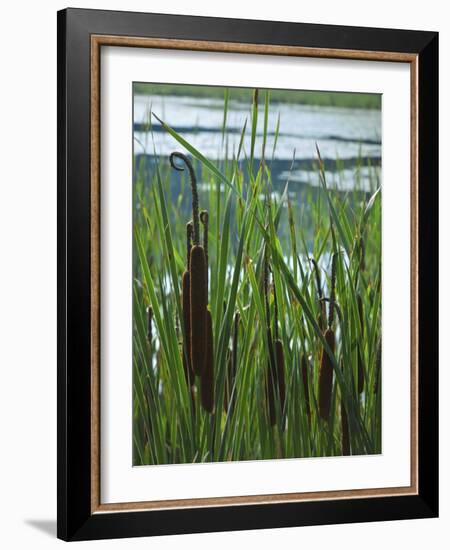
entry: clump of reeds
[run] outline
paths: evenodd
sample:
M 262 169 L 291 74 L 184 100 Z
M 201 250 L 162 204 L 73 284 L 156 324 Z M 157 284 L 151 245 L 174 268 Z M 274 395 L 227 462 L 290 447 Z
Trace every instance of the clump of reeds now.
M 332 393 L 333 377 L 333 361 L 324 345 L 322 349 L 321 362 L 319 376 L 319 414 L 322 419 L 328 421 L 330 416 L 330 410 Z M 324 338 L 332 354 L 334 354 L 335 348 L 335 334 L 333 327 L 335 304 L 336 270 L 337 258 L 337 253 L 334 253 L 332 260 L 331 287 L 328 321 L 328 326 L 324 334 Z
M 277 194 L 272 195 L 274 176 L 270 163 L 256 163 L 258 99 L 256 92 L 252 109 L 251 150 L 255 151 L 253 163 L 242 161 L 240 150 L 249 133 L 244 124 L 238 151 L 233 159 L 224 151 L 224 162 L 216 163 L 204 156 L 172 129 L 165 131 L 185 148 L 200 183 L 200 173 L 218 185 L 207 193 L 193 193 L 192 212 L 185 213 L 185 192 L 191 202 L 192 169 L 178 153 L 170 159 L 182 172 L 182 186 L 174 185 L 172 168 L 159 173 L 159 158 L 154 157 L 151 171 L 143 161 L 136 172 L 135 203 L 135 244 L 133 328 L 133 460 L 135 464 L 158 464 L 364 454 L 381 452 L 381 375 L 376 346 L 380 339 L 381 268 L 379 264 L 381 215 L 379 205 L 371 211 L 365 208 L 365 195 L 359 192 L 342 195 L 324 184 L 321 192 L 307 188 L 300 202 L 301 224 L 296 224 L 296 204 L 290 204 L 288 191 L 288 216 Z M 191 255 L 195 246 L 201 247 L 204 325 L 204 353 L 194 375 L 191 320 L 198 324 L 202 317 L 191 315 Z M 337 283 L 331 284 L 336 275 L 326 274 L 322 261 L 330 252 L 337 255 Z M 364 397 L 358 397 L 357 356 L 364 368 Z M 205 216 L 200 207 L 209 209 L 209 247 L 203 236 Z M 365 324 L 360 331 L 357 294 L 361 293 Z M 261 258 L 261 247 L 267 247 L 267 274 L 263 292 L 264 252 Z M 148 325 L 147 299 L 153 308 L 152 322 Z M 270 113 L 266 99 L 264 129 Z M 214 291 L 209 304 L 208 277 Z M 198 240 L 194 242 L 194 224 L 197 220 Z M 305 270 L 305 260 L 311 259 L 309 274 Z M 222 133 L 226 136 L 226 109 Z M 368 228 L 361 229 L 361 214 Z M 276 208 L 266 208 L 273 199 Z M 259 101 L 268 96 L 260 91 Z M 263 145 L 260 159 L 265 158 Z

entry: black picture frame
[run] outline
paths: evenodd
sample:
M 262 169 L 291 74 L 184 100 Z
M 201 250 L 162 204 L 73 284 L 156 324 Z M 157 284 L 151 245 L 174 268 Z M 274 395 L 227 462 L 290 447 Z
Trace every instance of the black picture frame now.
M 438 513 L 438 124 L 438 33 L 430 32 L 184 16 L 77 9 L 58 11 L 58 365 L 58 510 L 57 537 L 66 540 L 78 540 L 252 529 L 437 517 Z M 418 93 L 417 114 L 418 136 L 418 319 L 418 491 L 416 495 L 227 506 L 92 513 L 91 502 L 91 343 L 90 320 L 91 311 L 90 188 L 90 131 L 91 35 L 129 36 L 335 49 L 347 51 L 363 51 L 402 52 L 416 55 L 418 63 Z

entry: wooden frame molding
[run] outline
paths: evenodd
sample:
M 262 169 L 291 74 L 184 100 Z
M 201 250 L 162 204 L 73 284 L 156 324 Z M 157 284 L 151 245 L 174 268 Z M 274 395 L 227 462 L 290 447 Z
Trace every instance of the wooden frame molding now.
M 90 193 L 91 235 L 90 243 L 91 263 L 91 441 L 91 514 L 118 511 L 208 507 L 322 500 L 374 497 L 417 495 L 419 487 L 418 468 L 418 448 L 419 440 L 418 425 L 419 381 L 418 314 L 419 235 L 418 228 L 418 149 L 419 145 L 418 106 L 418 93 L 419 71 L 418 55 L 412 53 L 373 51 L 237 43 L 229 42 L 135 37 L 131 36 L 102 35 L 91 34 L 90 43 L 90 106 L 91 110 L 90 145 L 90 167 L 91 189 Z M 382 61 L 405 63 L 410 64 L 411 84 L 411 291 L 411 482 L 409 487 L 304 493 L 292 493 L 269 495 L 244 496 L 103 504 L 100 500 L 100 287 L 100 134 L 100 55 L 102 46 L 152 48 L 233 53 Z

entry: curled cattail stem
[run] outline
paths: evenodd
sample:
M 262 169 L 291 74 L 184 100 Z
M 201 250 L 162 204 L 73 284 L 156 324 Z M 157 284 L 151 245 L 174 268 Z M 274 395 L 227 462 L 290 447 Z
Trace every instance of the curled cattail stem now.
M 329 419 L 331 402 L 333 378 L 333 364 L 332 359 L 329 355 L 325 347 L 323 347 L 322 351 L 320 371 L 319 374 L 319 412 L 322 419 L 328 421 Z M 333 354 L 335 350 L 335 336 L 334 331 L 330 328 L 328 328 L 323 336 Z
M 169 158 L 170 163 L 173 168 L 178 171 L 184 171 L 184 166 L 177 166 L 174 161 L 175 158 L 182 160 L 187 167 L 189 172 L 192 197 L 193 234 L 193 244 L 197 246 L 200 242 L 199 215 L 199 202 L 198 197 L 197 182 L 194 170 L 191 162 L 187 156 L 181 152 L 175 151 L 177 152 L 172 152 Z

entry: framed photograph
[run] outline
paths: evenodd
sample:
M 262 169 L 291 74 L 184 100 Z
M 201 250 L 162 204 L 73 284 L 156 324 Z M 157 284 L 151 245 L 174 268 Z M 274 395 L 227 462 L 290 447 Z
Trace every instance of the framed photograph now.
M 437 283 L 438 123 L 438 34 L 433 32 L 72 9 L 58 12 L 58 537 L 77 540 L 433 517 L 438 515 L 438 287 Z

